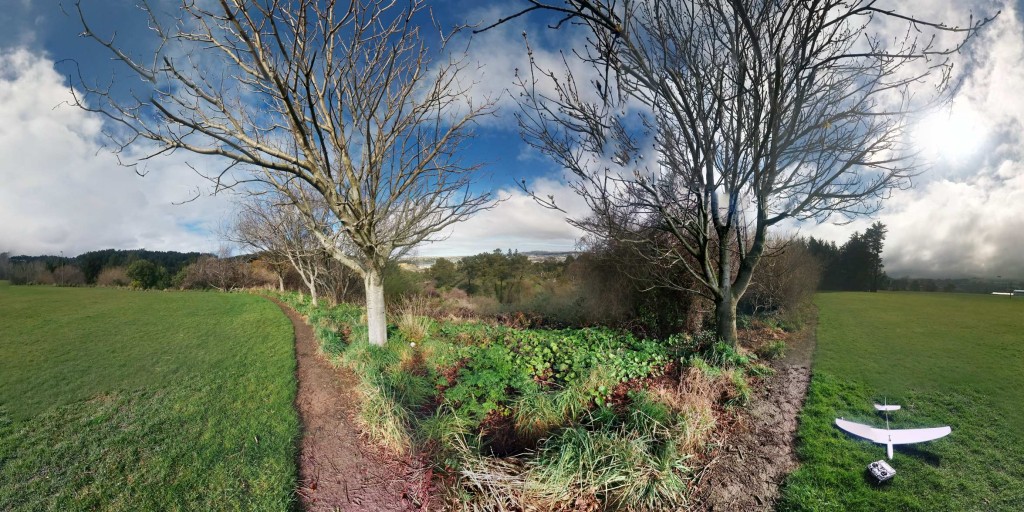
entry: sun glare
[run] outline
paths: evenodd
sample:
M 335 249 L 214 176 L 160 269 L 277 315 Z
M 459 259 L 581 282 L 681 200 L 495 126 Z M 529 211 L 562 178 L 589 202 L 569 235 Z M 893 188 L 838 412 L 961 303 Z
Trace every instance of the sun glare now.
M 957 163 L 963 162 L 976 154 L 986 136 L 986 129 L 980 117 L 975 113 L 964 108 L 954 108 L 951 110 L 943 109 L 924 118 L 917 126 L 914 135 L 915 143 L 924 157 L 935 163 L 950 161 Z

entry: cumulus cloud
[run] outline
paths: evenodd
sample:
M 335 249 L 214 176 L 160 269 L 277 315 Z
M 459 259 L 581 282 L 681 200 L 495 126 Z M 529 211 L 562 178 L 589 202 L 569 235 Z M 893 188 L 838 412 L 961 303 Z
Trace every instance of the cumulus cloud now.
M 425 256 L 445 256 L 468 255 L 490 251 L 496 248 L 521 250 L 568 251 L 574 250 L 576 242 L 583 233 L 566 222 L 566 217 L 582 217 L 589 211 L 585 203 L 563 183 L 549 179 L 539 179 L 530 184 L 530 189 L 540 197 L 553 196 L 558 204 L 566 213 L 542 207 L 520 189 L 508 188 L 497 192 L 503 200 L 494 208 L 480 213 L 453 228 L 446 240 L 421 246 L 416 253 Z
M 24 49 L 0 51 L 0 119 L 6 120 L 0 127 L 0 221 L 0 251 L 31 254 L 63 252 L 68 255 L 103 248 L 145 248 L 157 250 L 213 250 L 218 244 L 213 232 L 230 207 L 227 198 L 203 196 L 182 206 L 172 204 L 191 198 L 197 189 L 208 188 L 206 182 L 189 168 L 180 156 L 155 159 L 148 164 L 146 177 L 141 177 L 119 164 L 114 155 L 102 147 L 102 120 L 68 104 L 72 94 L 50 59 Z

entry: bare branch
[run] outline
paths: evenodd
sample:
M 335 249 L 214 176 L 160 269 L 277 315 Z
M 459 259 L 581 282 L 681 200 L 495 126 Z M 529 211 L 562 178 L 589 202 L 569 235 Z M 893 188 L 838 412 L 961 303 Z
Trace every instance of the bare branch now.
M 660 286 L 681 287 L 676 269 L 686 270 L 685 286 L 698 282 L 702 293 L 716 301 L 719 335 L 735 342 L 735 310 L 766 247 L 768 229 L 785 219 L 851 218 L 875 213 L 893 190 L 906 188 L 921 169 L 907 140 L 907 117 L 946 101 L 952 88 L 952 59 L 992 17 L 972 18 L 963 29 L 878 7 L 873 0 L 840 1 L 650 0 L 523 0 L 524 8 L 484 29 L 488 29 L 533 11 L 547 11 L 569 20 L 586 35 L 586 44 L 564 55 L 559 70 L 540 66 L 528 42 L 529 69 L 517 73 L 519 108 L 516 117 L 523 139 L 570 172 L 569 186 L 587 202 L 593 216 L 570 221 L 596 237 L 635 247 L 640 257 L 665 271 Z M 907 23 L 905 35 L 894 39 L 873 33 L 878 17 Z M 539 198 L 522 186 L 539 204 L 558 210 L 554 198 Z

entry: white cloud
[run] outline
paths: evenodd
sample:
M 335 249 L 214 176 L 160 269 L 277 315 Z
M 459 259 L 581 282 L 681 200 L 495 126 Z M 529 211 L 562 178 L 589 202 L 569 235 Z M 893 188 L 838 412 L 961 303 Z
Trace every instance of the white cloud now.
M 227 198 L 203 196 L 193 202 L 178 206 L 172 204 L 191 198 L 197 188 L 208 188 L 206 182 L 185 165 L 181 156 L 158 158 L 149 163 L 147 177 L 141 177 L 118 163 L 114 155 L 102 147 L 101 119 L 66 103 L 71 99 L 70 91 L 51 60 L 24 49 L 0 51 L 0 119 L 5 120 L 0 129 L 0 251 L 31 254 L 77 254 L 85 251 L 106 248 L 144 248 L 156 250 L 213 250 L 218 244 L 213 232 L 230 207 Z
M 444 256 L 469 255 L 490 251 L 496 248 L 526 251 L 536 250 L 565 251 L 574 250 L 576 241 L 583 233 L 567 223 L 565 213 L 543 207 L 521 190 L 509 188 L 497 192 L 504 200 L 494 208 L 480 213 L 453 228 L 446 240 L 424 245 L 417 250 L 417 254 L 427 256 Z M 530 184 L 530 188 L 540 197 L 554 196 L 558 206 L 574 217 L 581 217 L 588 212 L 586 205 L 569 187 L 551 179 L 540 179 Z

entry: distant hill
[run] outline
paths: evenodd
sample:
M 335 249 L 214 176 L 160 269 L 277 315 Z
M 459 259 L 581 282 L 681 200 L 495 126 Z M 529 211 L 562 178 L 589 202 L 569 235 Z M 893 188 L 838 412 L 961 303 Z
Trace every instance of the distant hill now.
M 445 256 L 413 256 L 400 259 L 398 263 L 412 265 L 419 269 L 423 269 L 431 267 L 439 259 L 446 259 L 456 263 L 465 258 L 476 254 L 465 254 L 467 255 Z M 526 255 L 529 260 L 533 262 L 556 260 L 563 260 L 569 256 L 577 257 L 580 253 L 577 251 L 520 251 L 519 254 Z

